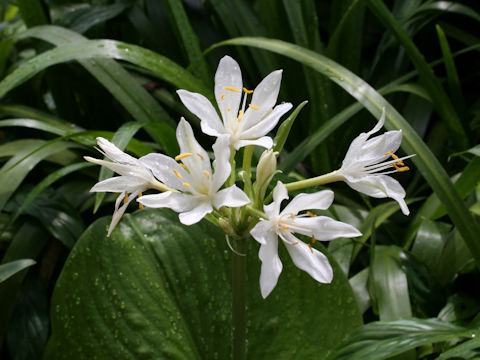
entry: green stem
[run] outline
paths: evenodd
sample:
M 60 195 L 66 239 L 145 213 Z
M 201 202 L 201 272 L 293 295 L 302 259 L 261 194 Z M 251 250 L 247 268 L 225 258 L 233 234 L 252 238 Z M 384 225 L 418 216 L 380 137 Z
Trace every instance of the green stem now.
M 233 260 L 232 289 L 233 294 L 232 303 L 232 356 L 233 360 L 245 360 L 246 356 L 246 349 L 245 345 L 246 341 L 246 326 L 245 303 L 245 282 L 246 260 L 246 256 L 242 256 L 232 252 Z M 246 248 L 246 239 L 235 239 L 236 249 L 239 254 L 245 254 Z
M 245 174 L 244 177 L 244 183 L 245 185 L 244 190 L 247 195 L 251 198 L 252 194 L 251 186 L 251 162 L 254 149 L 254 145 L 249 145 L 244 148 L 243 159 L 243 165 L 242 167 Z
M 315 186 L 322 185 L 334 182 L 343 180 L 343 177 L 338 174 L 338 171 L 333 171 L 333 172 L 312 178 L 294 182 L 286 184 L 285 185 L 288 191 L 292 191 Z
M 230 158 L 229 162 L 231 166 L 231 172 L 230 176 L 227 181 L 226 186 L 227 187 L 234 185 L 236 180 L 236 171 L 235 156 L 236 152 L 232 145 L 231 147 L 230 145 Z

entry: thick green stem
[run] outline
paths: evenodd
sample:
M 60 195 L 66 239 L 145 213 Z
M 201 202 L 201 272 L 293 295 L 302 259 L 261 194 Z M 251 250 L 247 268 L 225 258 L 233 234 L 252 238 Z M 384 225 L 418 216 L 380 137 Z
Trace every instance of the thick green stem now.
M 246 325 L 245 302 L 245 282 L 246 260 L 246 256 L 242 256 L 232 252 L 233 260 L 232 289 L 233 294 L 232 303 L 232 360 L 245 360 L 246 356 Z M 245 254 L 246 250 L 246 239 L 235 239 L 236 251 L 240 254 Z
M 243 166 L 245 186 L 244 189 L 245 193 L 250 197 L 252 196 L 251 183 L 251 163 L 254 147 L 253 145 L 249 145 L 244 148 L 243 159 Z
M 343 180 L 343 177 L 338 174 L 338 171 L 333 171 L 333 172 L 312 178 L 299 181 L 286 184 L 285 185 L 288 191 L 292 191 L 315 186 L 322 185 L 334 182 Z

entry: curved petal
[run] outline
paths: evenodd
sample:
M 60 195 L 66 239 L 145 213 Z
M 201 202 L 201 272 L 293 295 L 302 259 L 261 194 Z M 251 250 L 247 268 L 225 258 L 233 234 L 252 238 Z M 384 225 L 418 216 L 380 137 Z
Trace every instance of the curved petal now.
M 241 139 L 248 139 L 257 138 L 265 135 L 275 127 L 282 116 L 293 107 L 291 103 L 284 103 L 275 107 L 271 113 L 270 113 L 258 122 L 249 128 L 245 128 L 245 130 L 241 132 Z
M 393 131 L 389 131 L 383 134 L 370 139 L 363 144 L 361 151 L 361 157 L 360 161 L 362 162 L 364 166 L 379 163 L 391 157 L 391 154 L 397 150 L 400 146 L 402 139 L 402 130 L 395 130 Z
M 260 219 L 260 220 L 254 227 L 250 232 L 251 235 L 255 240 L 261 244 L 266 244 L 266 243 L 271 241 L 275 238 L 277 237 L 277 236 L 273 229 L 274 225 L 270 221 L 262 219 Z
M 404 200 L 405 196 L 405 191 L 399 182 L 395 179 L 389 176 L 383 175 L 370 175 L 357 178 L 349 176 L 345 176 L 345 179 L 348 185 L 355 190 L 363 193 L 371 197 L 380 198 L 390 197 L 398 202 L 404 214 L 408 216 L 409 210 Z
M 281 202 L 286 199 L 288 199 L 288 192 L 284 184 L 279 180 L 273 191 L 273 203 L 264 206 L 264 210 L 269 219 L 274 220 L 280 213 Z
M 325 190 L 314 193 L 308 194 L 302 193 L 296 196 L 290 202 L 285 208 L 282 212 L 282 214 L 287 214 L 291 213 L 297 215 L 301 211 L 309 209 L 317 209 L 324 210 L 328 208 L 332 204 L 334 196 L 333 192 L 329 190 Z
M 254 90 L 251 101 L 251 105 L 255 106 L 255 108 L 250 107 L 246 110 L 242 120 L 246 123 L 247 128 L 257 123 L 273 108 L 276 103 L 280 87 L 282 76 L 282 70 L 277 70 L 266 76 Z
M 148 207 L 153 208 L 169 208 L 176 212 L 182 212 L 190 210 L 197 204 L 194 201 L 193 196 L 188 194 L 176 193 L 168 191 L 160 194 L 145 195 L 137 199 L 137 203 L 138 202 Z
M 306 272 L 317 281 L 321 283 L 330 283 L 333 278 L 333 270 L 326 256 L 314 248 L 310 248 L 304 243 L 295 238 L 292 234 L 288 234 L 287 236 L 292 243 L 298 243 L 295 245 L 284 243 L 294 264 L 300 269 Z
M 90 192 L 123 192 L 127 191 L 129 193 L 134 192 L 138 190 L 139 192 L 144 191 L 148 189 L 148 185 L 144 182 L 139 180 L 139 178 L 135 177 L 121 176 L 113 177 L 102 181 L 96 184 L 91 188 Z
M 215 97 L 223 119 L 224 125 L 228 118 L 233 115 L 236 119 L 242 95 L 242 89 L 243 85 L 240 67 L 234 59 L 228 56 L 224 56 L 220 61 L 215 76 Z M 230 111 L 226 111 L 229 107 Z
M 337 221 L 325 216 L 316 216 L 318 217 L 301 218 L 297 218 L 292 222 L 300 229 L 308 229 L 308 231 L 296 230 L 294 232 L 309 236 L 314 235 L 316 240 L 327 241 L 342 237 L 345 238 L 357 237 L 363 235 L 354 226 L 338 221 Z
M 120 194 L 117 198 L 115 204 L 115 208 L 110 225 L 108 230 L 107 237 L 109 237 L 121 218 L 128 207 L 128 206 L 133 199 L 137 197 L 140 191 L 137 191 L 133 193 L 128 197 L 128 201 L 121 206 L 120 205 L 122 201 L 124 198 L 124 194 Z
M 200 221 L 204 216 L 213 211 L 213 209 L 210 203 L 206 201 L 200 201 L 196 206 L 189 211 L 180 213 L 179 218 L 180 222 L 185 225 L 191 225 L 196 223 Z
M 222 206 L 235 207 L 240 207 L 249 203 L 250 203 L 250 200 L 246 194 L 239 188 L 235 185 L 231 186 L 231 187 L 224 189 L 220 191 L 215 194 L 212 202 L 214 207 L 219 210 Z
M 102 153 L 110 159 L 116 162 L 125 164 L 136 165 L 138 161 L 137 159 L 129 155 L 122 151 L 111 142 L 102 137 L 97 137 L 96 139 L 98 144 L 102 150 Z
M 177 140 L 182 154 L 187 153 L 191 153 L 191 156 L 183 158 L 182 162 L 190 169 L 190 173 L 194 176 L 194 174 L 200 174 L 204 171 L 208 171 L 211 175 L 211 167 L 209 157 L 207 153 L 200 145 L 195 138 L 191 125 L 182 117 L 176 129 Z
M 265 136 L 255 140 L 239 140 L 232 142 L 232 144 L 236 150 L 249 145 L 254 145 L 269 149 L 273 146 L 273 141 L 270 137 L 266 136 Z
M 84 156 L 84 159 L 88 161 L 99 165 L 104 166 L 120 175 L 127 176 L 143 178 L 148 179 L 152 178 L 151 174 L 141 165 L 136 158 L 136 165 L 124 164 L 93 158 L 88 156 Z
M 379 120 L 373 129 L 368 132 L 367 135 L 369 136 L 379 131 L 383 126 L 385 121 L 386 113 L 385 107 L 383 107 L 382 110 L 382 114 Z
M 152 153 L 144 156 L 139 159 L 142 164 L 153 173 L 154 176 L 169 187 L 177 189 L 183 189 L 182 183 L 187 182 L 191 182 L 191 175 L 173 159 L 165 155 L 161 154 Z
M 191 112 L 197 116 L 201 121 L 200 125 L 204 133 L 213 136 L 218 136 L 226 131 L 215 109 L 208 99 L 204 96 L 200 94 L 187 91 L 188 90 L 178 90 L 177 92 L 182 102 L 187 108 Z
M 260 286 L 262 297 L 265 298 L 268 296 L 275 287 L 278 281 L 279 276 L 282 271 L 283 266 L 280 259 L 278 255 L 278 238 L 274 233 L 265 243 L 261 244 L 259 252 L 259 257 L 262 262 L 260 277 Z
M 227 136 L 219 136 L 217 140 L 213 146 L 213 149 L 215 158 L 214 163 L 214 167 L 215 171 L 212 177 L 212 191 L 216 192 L 225 182 L 231 174 L 231 165 L 229 161 L 230 156 L 229 137 Z

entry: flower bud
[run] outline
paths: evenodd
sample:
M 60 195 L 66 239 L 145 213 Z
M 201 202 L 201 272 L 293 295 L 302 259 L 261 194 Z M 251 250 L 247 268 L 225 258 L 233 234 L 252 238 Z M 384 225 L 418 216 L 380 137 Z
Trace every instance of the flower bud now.
M 278 152 L 275 152 L 271 149 L 264 151 L 261 156 L 258 163 L 257 167 L 256 176 L 256 187 L 263 187 L 264 185 L 268 185 L 269 180 L 270 181 L 276 170 L 277 163 L 276 158 L 278 156 Z

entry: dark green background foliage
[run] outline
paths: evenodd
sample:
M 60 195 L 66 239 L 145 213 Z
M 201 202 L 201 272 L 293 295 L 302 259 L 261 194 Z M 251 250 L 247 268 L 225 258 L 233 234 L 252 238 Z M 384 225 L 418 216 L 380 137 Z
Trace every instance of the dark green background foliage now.
M 285 266 L 278 285 L 267 300 L 261 299 L 258 284 L 260 266 L 254 241 L 248 246 L 248 358 L 349 359 L 474 359 L 480 357 L 478 338 L 480 302 L 479 283 L 480 248 L 478 218 L 480 211 L 480 99 L 478 87 L 480 75 L 480 7 L 477 0 L 444 1 L 426 0 L 85 0 L 1 0 L 0 7 L 0 356 L 3 360 L 74 358 L 185 358 L 224 359 L 230 356 L 231 252 L 221 234 L 205 222 L 188 229 L 178 223 L 176 215 L 162 211 L 144 211 L 125 216 L 110 239 L 104 236 L 115 196 L 87 193 L 94 183 L 113 175 L 82 160 L 84 155 L 100 157 L 93 148 L 97 136 L 105 137 L 137 157 L 154 151 L 176 156 L 175 127 L 182 115 L 192 124 L 200 143 L 209 149 L 213 139 L 200 135 L 199 120 L 185 109 L 174 92 L 180 88 L 202 93 L 213 100 L 213 77 L 219 59 L 227 53 L 240 63 L 246 88 L 254 88 L 265 75 L 276 69 L 284 69 L 279 101 L 291 101 L 295 107 L 308 100 L 293 124 L 279 160 L 282 181 L 316 176 L 338 168 L 353 137 L 373 127 L 384 106 L 387 110 L 386 129 L 403 129 L 404 139 L 399 155 L 417 153 L 408 163 L 410 172 L 394 175 L 406 189 L 411 215 L 404 218 L 393 200 L 365 198 L 341 183 L 330 184 L 336 199 L 328 215 L 359 227 L 362 238 L 334 240 L 324 249 L 337 270 L 332 285 L 319 285 L 292 266 L 287 254 L 280 252 Z

